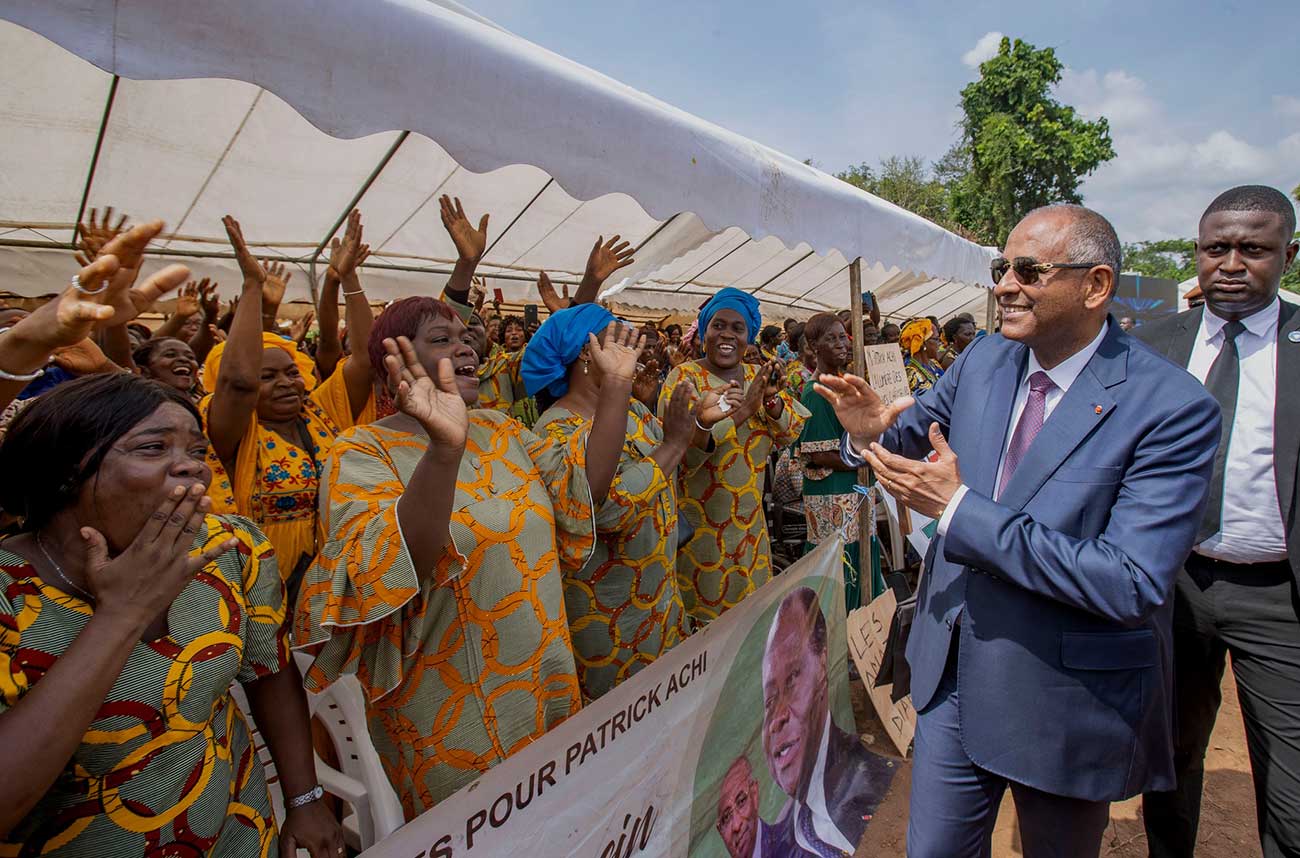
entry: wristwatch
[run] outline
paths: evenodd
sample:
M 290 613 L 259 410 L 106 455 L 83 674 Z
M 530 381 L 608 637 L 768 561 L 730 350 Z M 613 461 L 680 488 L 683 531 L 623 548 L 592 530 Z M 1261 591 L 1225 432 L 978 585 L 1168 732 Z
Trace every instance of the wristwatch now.
M 316 784 L 312 789 L 307 792 L 287 800 L 285 806 L 287 810 L 299 808 L 319 800 L 324 796 L 324 789 L 320 784 Z

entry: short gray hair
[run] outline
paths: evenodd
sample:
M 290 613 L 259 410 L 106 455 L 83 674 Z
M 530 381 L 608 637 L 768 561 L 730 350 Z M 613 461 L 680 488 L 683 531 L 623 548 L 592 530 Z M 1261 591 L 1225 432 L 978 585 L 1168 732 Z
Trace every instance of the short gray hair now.
M 1069 258 L 1063 261 L 1074 263 L 1089 263 L 1102 264 L 1110 267 L 1117 280 L 1122 268 L 1122 247 L 1113 225 L 1103 216 L 1095 211 L 1080 205 L 1063 203 L 1058 203 L 1032 210 L 1026 217 L 1045 211 L 1056 211 L 1063 210 L 1069 213 L 1072 221 L 1066 253 Z

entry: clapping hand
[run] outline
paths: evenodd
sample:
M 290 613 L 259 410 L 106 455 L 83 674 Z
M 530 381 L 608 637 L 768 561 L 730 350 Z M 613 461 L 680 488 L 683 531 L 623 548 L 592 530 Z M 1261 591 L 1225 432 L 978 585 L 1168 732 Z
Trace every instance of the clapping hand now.
M 363 227 L 359 210 L 354 209 L 348 216 L 344 237 L 340 238 L 336 236 L 331 240 L 331 252 L 327 275 L 342 281 L 355 274 L 357 268 L 363 264 L 370 254 L 370 245 L 362 243 Z
M 592 361 L 602 373 L 603 379 L 624 381 L 629 384 L 634 383 L 637 364 L 645 345 L 646 338 L 644 334 L 638 335 L 637 329 L 616 322 L 613 331 L 607 330 L 602 340 L 598 340 L 595 334 L 588 334 L 588 347 Z
M 635 262 L 633 255 L 635 250 L 628 241 L 620 242 L 621 236 L 615 235 L 606 242 L 602 237 L 598 237 L 589 256 L 586 268 L 585 279 L 601 283 L 608 279 L 614 272 Z
M 244 278 L 243 288 L 262 287 L 267 279 L 267 272 L 258 259 L 253 256 L 246 243 L 239 222 L 228 214 L 222 220 L 242 274 Z
M 838 420 L 850 436 L 851 443 L 856 450 L 862 450 L 881 436 L 914 401 L 912 397 L 902 397 L 887 405 L 865 380 L 855 375 L 849 374 L 838 376 L 824 374 L 815 379 L 814 389 L 833 406 Z
M 927 460 L 914 461 L 890 452 L 874 440 L 863 452 L 865 458 L 884 488 L 903 505 L 933 519 L 940 519 L 962 482 L 957 456 L 947 443 L 938 424 L 932 423 L 929 432 L 930 442 L 936 455 L 933 461 Z
M 780 382 L 773 380 L 775 374 L 779 373 L 780 362 L 773 360 L 760 366 L 757 373 L 748 386 L 733 417 L 738 426 L 760 411 L 765 401 L 778 394 L 780 390 Z
M 440 197 L 441 215 L 443 224 L 454 243 L 461 259 L 476 264 L 482 257 L 486 250 L 489 215 L 485 213 L 480 220 L 478 228 L 474 228 L 466 214 L 459 198 L 452 198 L 445 194 Z
M 700 406 L 702 401 L 692 381 L 682 379 L 674 388 L 669 399 L 663 420 L 664 442 L 680 445 L 683 449 L 691 444 L 697 429 L 696 422 L 699 416 Z
M 430 378 L 419 360 L 409 339 L 405 337 L 385 338 L 383 345 L 386 351 L 385 364 L 390 384 L 396 391 L 396 405 L 401 412 L 417 420 L 425 430 L 433 444 L 443 452 L 452 453 L 459 458 L 466 444 L 468 432 L 468 409 L 458 389 L 452 360 L 445 358 L 439 361 L 437 368 L 437 382 Z

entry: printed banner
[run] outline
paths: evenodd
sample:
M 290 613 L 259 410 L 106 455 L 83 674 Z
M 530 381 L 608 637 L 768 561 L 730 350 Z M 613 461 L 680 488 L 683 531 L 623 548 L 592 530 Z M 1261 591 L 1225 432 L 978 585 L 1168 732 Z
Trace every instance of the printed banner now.
M 867 751 L 857 737 L 849 697 L 841 543 L 825 543 L 701 631 L 501 765 L 363 854 L 396 858 L 454 858 L 522 855 L 533 858 L 662 856 L 666 858 L 776 858 L 853 853 L 893 777 L 896 761 Z

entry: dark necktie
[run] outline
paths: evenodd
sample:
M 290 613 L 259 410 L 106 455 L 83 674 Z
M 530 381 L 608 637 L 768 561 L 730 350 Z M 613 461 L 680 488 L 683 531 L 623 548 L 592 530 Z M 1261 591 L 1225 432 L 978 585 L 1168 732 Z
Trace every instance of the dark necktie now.
M 1056 387 L 1045 371 L 1035 371 L 1029 378 L 1030 390 L 1026 404 L 1015 429 L 1008 448 L 997 495 L 1001 496 L 1043 425 L 1045 419 L 1046 397 Z
M 1205 387 L 1219 403 L 1222 415 L 1221 437 L 1214 461 L 1214 468 L 1209 487 L 1208 501 L 1197 537 L 1198 544 L 1219 532 L 1221 528 L 1226 463 L 1237 403 L 1240 374 L 1239 354 L 1236 339 L 1245 329 L 1241 321 L 1229 321 L 1223 328 L 1224 341 L 1206 377 Z
M 843 858 L 844 852 L 825 842 L 818 837 L 813 827 L 810 808 L 805 804 L 799 806 L 798 822 L 803 839 L 819 858 Z

